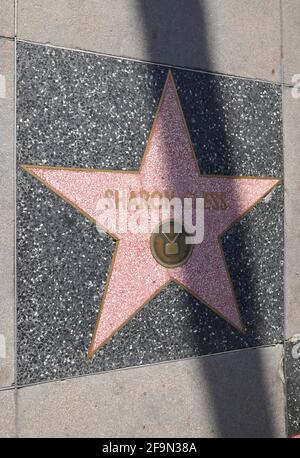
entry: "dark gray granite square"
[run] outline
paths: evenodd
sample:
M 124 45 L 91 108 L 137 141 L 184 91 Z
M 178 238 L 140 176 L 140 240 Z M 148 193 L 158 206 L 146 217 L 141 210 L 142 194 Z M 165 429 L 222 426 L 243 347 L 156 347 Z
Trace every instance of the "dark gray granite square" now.
M 252 210 L 224 236 L 223 245 L 226 259 L 247 332 L 241 335 L 204 305 L 199 303 L 177 285 L 171 285 L 145 307 L 90 361 L 87 354 L 114 247 L 114 241 L 105 235 L 101 236 L 92 224 L 44 186 L 18 167 L 17 172 L 17 292 L 18 296 L 17 321 L 18 384 L 25 384 L 119 368 L 280 342 L 283 338 L 283 193 L 281 185 Z M 17 52 L 17 164 L 27 164 L 120 169 L 136 169 L 140 163 L 167 73 L 166 67 L 18 42 Z M 282 134 L 280 85 L 230 77 L 215 76 L 188 70 L 173 69 L 173 75 L 202 172 L 227 175 L 282 175 Z

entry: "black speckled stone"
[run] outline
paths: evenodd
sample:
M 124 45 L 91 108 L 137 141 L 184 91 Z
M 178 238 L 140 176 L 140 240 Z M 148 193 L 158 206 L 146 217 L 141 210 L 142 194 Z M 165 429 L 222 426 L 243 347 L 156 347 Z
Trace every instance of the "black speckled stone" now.
M 276 189 L 227 233 L 223 240 L 224 251 L 247 332 L 243 336 L 176 285 L 171 285 L 153 300 L 89 361 L 87 353 L 115 244 L 108 236 L 101 236 L 90 222 L 24 171 L 18 168 L 18 227 L 17 231 L 18 305 L 18 384 L 24 384 L 119 368 L 280 342 L 283 336 L 283 193 L 280 186 Z M 136 169 L 140 163 L 167 73 L 167 68 L 153 65 L 23 43 L 17 44 L 17 151 L 19 163 L 101 168 Z M 229 175 L 282 175 L 281 91 L 278 85 L 175 69 L 173 74 L 202 172 Z
M 286 382 L 287 404 L 287 423 L 288 435 L 300 434 L 300 335 L 298 339 L 295 338 L 293 342 L 285 342 L 285 370 Z

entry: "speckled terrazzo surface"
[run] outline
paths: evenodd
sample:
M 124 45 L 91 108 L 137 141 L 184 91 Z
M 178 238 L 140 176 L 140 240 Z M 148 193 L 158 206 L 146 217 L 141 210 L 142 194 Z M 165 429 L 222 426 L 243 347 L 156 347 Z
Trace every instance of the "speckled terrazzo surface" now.
M 283 334 L 283 301 L 282 282 L 283 260 L 283 194 L 280 186 L 227 233 L 223 242 L 225 255 L 247 333 L 243 336 L 176 285 L 171 285 L 152 301 L 109 342 L 90 362 L 87 353 L 115 244 L 107 235 L 101 237 L 94 226 L 28 174 L 18 169 L 18 383 L 23 384 L 130 366 L 279 342 Z M 17 146 L 18 162 L 31 164 L 118 169 L 136 169 L 140 163 L 168 69 L 163 67 L 22 43 L 17 44 Z M 181 70 L 172 71 L 202 172 L 229 175 L 282 175 L 281 95 L 279 86 L 236 78 L 221 77 Z

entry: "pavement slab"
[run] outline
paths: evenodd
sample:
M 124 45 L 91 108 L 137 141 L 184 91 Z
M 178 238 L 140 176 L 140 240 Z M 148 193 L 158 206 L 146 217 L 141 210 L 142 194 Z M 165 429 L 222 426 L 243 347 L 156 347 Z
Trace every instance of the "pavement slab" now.
M 285 325 L 285 335 L 288 340 L 300 332 L 300 305 L 299 301 L 300 287 L 299 252 L 299 242 L 300 206 L 298 197 L 300 192 L 300 181 L 298 171 L 299 169 L 300 135 L 298 127 L 300 120 L 300 98 L 295 98 L 293 88 L 284 88 L 283 97 L 284 154 L 285 174 L 285 312 L 286 316 Z
M 20 385 L 114 369 L 262 345 L 273 345 L 283 340 L 283 192 L 281 184 L 223 236 L 222 246 L 246 331 L 243 335 L 175 283 L 168 285 L 131 320 L 90 360 L 87 355 L 116 242 L 105 234 L 100 234 L 93 223 L 18 166 L 18 381 Z M 18 165 L 29 164 L 38 166 L 77 167 L 97 169 L 136 170 L 141 162 L 151 126 L 167 75 L 166 67 L 18 42 L 17 59 L 17 144 Z M 172 69 L 174 80 L 202 174 L 281 177 L 282 173 L 281 91 L 277 84 L 204 74 L 200 72 Z
M 14 38 L 15 34 L 15 4 L 14 0 L 1 0 L 0 5 L 0 37 L 13 38 Z
M 287 403 L 287 430 L 288 436 L 295 436 L 300 434 L 300 334 L 299 334 L 288 341 L 285 345 L 285 369 L 286 381 Z
M 12 438 L 16 437 L 16 411 L 15 396 L 15 392 L 14 388 L 9 390 L 4 390 L 0 391 L 0 438 Z
M 1 197 L 0 210 L 1 221 L 0 228 L 1 245 L 0 246 L 0 388 L 14 384 L 15 340 L 14 324 L 15 310 L 15 278 L 14 274 L 15 244 L 14 228 L 15 220 L 15 200 L 14 196 L 15 184 L 14 132 L 14 123 L 15 119 L 14 112 L 14 43 L 10 40 L 0 38 L 0 135 L 1 139 L 0 154 L 0 193 Z
M 283 71 L 284 83 L 288 85 L 293 85 L 300 82 L 300 58 L 299 53 L 297 50 L 297 43 L 299 43 L 300 35 L 300 3 L 296 0 L 283 0 L 282 3 L 283 36 Z
M 100 52 L 117 56 L 130 57 L 135 59 L 201 69 L 215 72 L 269 80 L 280 81 L 280 0 L 274 0 L 217 0 L 189 0 L 189 9 L 184 0 L 92 0 L 85 2 L 78 0 L 49 2 L 45 0 L 23 0 L 18 3 L 18 37 L 25 40 L 65 47 Z
M 283 384 L 280 376 L 282 355 L 282 345 L 270 348 L 252 349 L 212 356 L 118 371 L 18 389 L 19 437 L 175 437 L 250 437 L 285 437 Z

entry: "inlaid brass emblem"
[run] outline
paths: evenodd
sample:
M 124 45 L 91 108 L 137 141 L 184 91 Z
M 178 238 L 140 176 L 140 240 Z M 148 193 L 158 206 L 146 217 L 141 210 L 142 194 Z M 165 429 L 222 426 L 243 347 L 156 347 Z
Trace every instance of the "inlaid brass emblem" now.
M 193 246 L 194 245 L 186 243 L 186 236 L 189 235 L 180 224 L 173 220 L 172 220 L 161 223 L 152 233 L 150 243 L 152 254 L 158 263 L 167 268 L 172 268 L 180 266 L 187 262 L 192 252 Z

